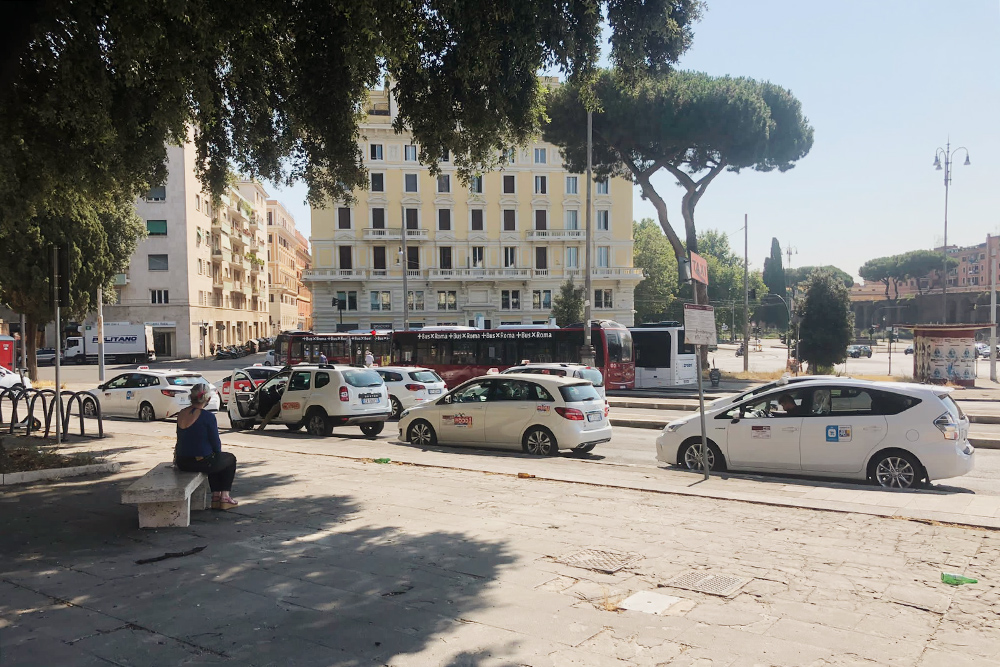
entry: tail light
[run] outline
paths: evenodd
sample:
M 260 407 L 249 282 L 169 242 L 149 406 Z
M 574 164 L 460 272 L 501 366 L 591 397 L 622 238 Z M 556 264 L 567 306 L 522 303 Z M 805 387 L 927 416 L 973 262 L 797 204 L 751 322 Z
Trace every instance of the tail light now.
M 583 421 L 585 418 L 583 412 L 575 408 L 557 407 L 555 409 L 560 416 L 566 419 L 576 421 Z
M 184 393 L 188 393 L 184 390 L 168 389 L 161 389 L 161 394 L 170 397 L 174 397 Z
M 425 386 L 421 384 L 410 383 L 405 385 L 406 389 L 413 392 L 421 391 L 425 389 Z
M 348 402 L 350 399 L 348 388 L 346 386 L 342 386 L 339 390 L 339 395 L 340 401 L 344 402 Z
M 604 407 L 604 416 L 607 417 L 609 416 L 610 409 L 608 404 L 606 403 Z
M 946 440 L 959 440 L 959 429 L 958 424 L 954 421 L 949 413 L 945 413 L 934 420 L 934 424 L 942 433 Z

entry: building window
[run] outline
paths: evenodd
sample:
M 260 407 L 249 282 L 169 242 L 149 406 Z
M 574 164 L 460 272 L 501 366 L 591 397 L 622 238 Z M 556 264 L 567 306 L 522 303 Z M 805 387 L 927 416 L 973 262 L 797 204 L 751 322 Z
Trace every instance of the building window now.
M 417 147 L 414 145 L 404 145 L 404 161 L 417 161 Z
M 596 193 L 599 195 L 609 195 L 609 179 L 605 179 L 603 180 L 597 181 L 596 188 Z
M 370 159 L 379 161 L 383 160 L 383 144 L 370 144 Z
M 508 310 L 515 310 L 520 309 L 520 290 L 501 290 L 501 309 Z
M 579 249 L 576 247 L 568 247 L 566 250 L 566 268 L 579 268 Z
M 164 254 L 150 254 L 148 257 L 148 271 L 168 271 L 169 269 L 168 255 Z
M 579 210 L 567 210 L 565 216 L 565 229 L 570 230 L 579 230 Z
M 610 212 L 607 210 L 596 210 L 597 222 L 597 231 L 609 231 L 610 227 Z
M 384 174 L 380 173 L 371 173 L 371 192 L 384 192 Z
M 470 192 L 474 194 L 483 194 L 483 178 L 481 175 L 472 177 L 470 181 Z
M 448 310 L 454 311 L 457 310 L 457 295 L 456 291 L 437 291 L 437 310 L 441 311 Z
M 512 268 L 516 267 L 516 246 L 507 246 L 503 248 L 504 254 L 504 268 Z
M 146 223 L 147 232 L 149 236 L 167 236 L 167 220 L 147 220 Z
M 534 176 L 534 182 L 535 194 L 547 194 L 547 176 Z
M 373 269 L 383 271 L 387 269 L 386 262 L 386 246 L 373 246 Z
M 450 154 L 449 150 L 446 149 L 442 152 L 440 160 L 442 162 L 448 162 L 450 159 Z
M 338 229 L 351 229 L 351 209 L 346 207 L 338 208 Z
M 165 189 L 165 185 L 161 185 L 152 188 L 148 191 L 145 197 L 147 201 L 165 201 L 166 196 Z
M 484 231 L 484 211 L 480 209 L 471 209 L 471 231 Z
M 200 212 L 201 210 L 201 199 L 200 195 L 196 195 L 195 199 L 196 201 L 196 210 Z
M 503 209 L 503 231 L 516 231 L 516 213 L 514 209 Z
M 437 193 L 451 193 L 450 184 L 450 175 L 446 174 L 440 174 L 437 178 Z
M 574 195 L 578 194 L 578 176 L 566 176 L 566 194 L 570 194 Z
M 348 270 L 353 269 L 352 254 L 352 246 L 339 246 L 339 268 Z
M 404 191 L 410 193 L 414 193 L 418 192 L 418 174 L 412 173 L 404 174 Z
M 539 209 L 535 211 L 535 230 L 547 230 L 547 210 L 543 209 Z
M 411 310 L 424 310 L 424 292 L 422 291 L 408 291 L 408 308 Z
M 199 258 L 197 261 L 197 266 L 198 274 L 201 275 L 204 273 L 204 260 Z
M 535 269 L 546 270 L 548 269 L 547 262 L 548 253 L 547 252 L 547 246 L 536 247 Z
M 612 297 L 612 289 L 596 289 L 594 293 L 594 307 L 604 309 L 613 308 Z
M 534 148 L 534 164 L 546 164 L 547 153 L 546 148 Z
M 391 310 L 391 291 L 371 291 L 370 296 L 371 311 L 387 311 Z
M 406 208 L 405 213 L 406 229 L 414 230 L 419 228 L 419 210 L 415 208 Z
M 481 268 L 484 264 L 484 247 L 480 246 L 475 246 L 471 248 L 471 264 L 473 268 Z
M 610 266 L 610 246 L 599 246 L 597 249 L 597 267 L 606 268 Z
M 453 268 L 452 259 L 452 247 L 439 247 L 439 268 L 449 270 Z
M 451 209 L 438 209 L 438 230 L 443 231 L 451 231 Z
M 420 270 L 420 252 L 418 247 L 408 246 L 407 249 L 407 254 L 406 261 L 408 270 Z
M 501 153 L 501 159 L 505 159 L 507 163 L 512 164 L 516 164 L 517 154 L 517 148 L 511 148 L 506 151 L 506 154 Z
M 358 306 L 357 291 L 339 291 L 337 294 L 337 298 L 340 303 L 344 304 L 344 310 L 354 311 L 358 311 Z
M 551 297 L 552 295 L 551 290 L 533 290 L 532 299 L 532 305 L 533 309 L 551 309 Z
M 503 194 L 515 194 L 516 179 L 514 175 L 503 175 Z
M 373 229 L 385 229 L 385 208 L 373 208 L 371 211 L 371 224 Z
M 150 292 L 150 303 L 156 305 L 169 304 L 169 290 L 153 289 Z

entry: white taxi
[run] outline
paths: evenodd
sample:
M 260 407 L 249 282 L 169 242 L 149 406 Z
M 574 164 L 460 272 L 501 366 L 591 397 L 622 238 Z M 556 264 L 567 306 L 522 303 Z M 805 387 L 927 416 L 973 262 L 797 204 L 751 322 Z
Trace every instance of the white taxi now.
M 4 367 L 0 365 L 0 392 L 4 389 L 11 389 L 20 388 L 31 389 L 32 385 L 29 377 L 23 377 L 19 374 L 8 370 Z
M 389 393 L 389 399 L 392 411 L 391 418 L 398 419 L 403 410 L 440 397 L 447 388 L 446 382 L 435 372 L 429 368 L 396 366 L 373 368 L 382 378 Z
M 460 385 L 436 401 L 405 410 L 399 421 L 399 439 L 421 447 L 440 444 L 518 448 L 533 455 L 557 455 L 560 449 L 590 452 L 598 444 L 610 441 L 612 430 L 603 400 L 590 382 L 574 378 L 534 374 L 506 374 L 475 378 Z
M 190 389 L 197 384 L 207 384 L 211 390 L 211 397 L 206 409 L 219 410 L 219 394 L 204 377 L 195 372 L 150 370 L 147 366 L 121 374 L 94 389 L 88 390 L 91 395 L 82 401 L 83 413 L 87 416 L 95 416 L 99 404 L 102 416 L 138 417 L 141 421 L 151 421 L 171 417 L 190 404 Z
M 279 371 L 280 369 L 260 364 L 256 364 L 253 366 L 241 369 L 249 375 L 249 380 L 243 380 L 237 388 L 241 391 L 249 391 L 261 385 L 266 380 Z M 220 397 L 220 409 L 226 410 L 232 389 L 232 375 L 229 375 L 213 384 Z

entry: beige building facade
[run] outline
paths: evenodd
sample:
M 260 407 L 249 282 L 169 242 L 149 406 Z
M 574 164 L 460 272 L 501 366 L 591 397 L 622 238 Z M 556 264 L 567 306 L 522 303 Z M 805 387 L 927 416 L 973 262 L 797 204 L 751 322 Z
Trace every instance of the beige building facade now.
M 269 307 L 271 334 L 274 335 L 282 331 L 299 329 L 299 299 L 300 272 L 298 268 L 297 251 L 298 241 L 293 217 L 278 200 L 267 200 L 267 232 L 269 300 Z
M 307 274 L 311 268 L 312 262 L 308 239 L 297 229 L 295 233 L 297 243 L 296 248 L 296 270 L 297 280 L 298 330 L 312 330 L 312 298 L 310 284 L 303 282 L 303 275 Z
M 314 329 L 323 332 L 357 328 L 398 329 L 403 328 L 403 298 L 408 299 L 410 328 L 437 325 L 495 326 L 549 322 L 553 300 L 567 278 L 582 288 L 585 278 L 586 178 L 565 170 L 556 146 L 539 141 L 506 154 L 504 169 L 483 174 L 464 186 L 449 156 L 442 156 L 440 176 L 433 177 L 417 158 L 419 151 L 407 133 L 395 134 L 391 125 L 396 114 L 395 102 L 387 91 L 373 91 L 367 123 L 362 126 L 363 150 L 370 188 L 355 191 L 356 203 L 338 202 L 311 211 L 313 268 L 302 277 L 312 286 Z M 592 290 L 593 317 L 633 324 L 633 292 L 643 273 L 633 266 L 632 184 L 623 178 L 594 183 Z M 331 306 L 335 298 L 344 304 L 343 313 Z M 403 271 L 408 279 L 404 298 Z

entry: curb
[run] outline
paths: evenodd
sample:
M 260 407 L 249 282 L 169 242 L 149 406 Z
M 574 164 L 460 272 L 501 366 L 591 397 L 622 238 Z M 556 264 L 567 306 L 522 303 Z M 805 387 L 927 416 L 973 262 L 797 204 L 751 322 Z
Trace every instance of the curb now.
M 9 485 L 33 482 L 43 480 L 77 476 L 100 473 L 115 473 L 121 470 L 121 462 L 107 462 L 106 463 L 22 472 L 0 474 L 0 485 Z

